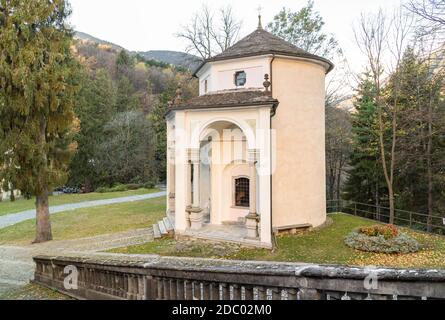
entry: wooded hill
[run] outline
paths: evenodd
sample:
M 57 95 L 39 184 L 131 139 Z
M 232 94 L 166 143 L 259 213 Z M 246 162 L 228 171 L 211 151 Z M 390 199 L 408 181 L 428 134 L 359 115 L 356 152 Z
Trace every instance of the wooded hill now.
M 147 59 L 138 54 L 132 53 L 114 44 L 83 34 L 77 33 L 71 49 L 83 67 L 81 79 L 81 90 L 78 97 L 75 110 L 80 122 L 80 130 L 76 137 L 78 145 L 77 152 L 70 166 L 70 174 L 69 185 L 82 187 L 89 191 L 103 186 L 107 187 L 122 183 L 144 184 L 163 181 L 165 177 L 165 125 L 164 116 L 168 101 L 173 99 L 178 86 L 182 87 L 186 98 L 197 94 L 197 82 L 193 79 L 189 70 L 168 63 Z

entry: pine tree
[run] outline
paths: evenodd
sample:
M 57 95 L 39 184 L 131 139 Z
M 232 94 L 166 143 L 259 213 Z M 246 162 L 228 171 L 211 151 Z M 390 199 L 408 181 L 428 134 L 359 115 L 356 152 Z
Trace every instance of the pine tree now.
M 137 96 L 134 95 L 135 91 L 133 86 L 130 80 L 126 76 L 122 76 L 117 82 L 116 105 L 116 112 L 125 112 L 140 109 L 140 102 Z
M 94 190 L 101 182 L 104 169 L 101 165 L 100 160 L 99 147 L 103 141 L 107 138 L 104 133 L 104 127 L 112 118 L 115 113 L 116 93 L 112 80 L 108 72 L 104 70 L 98 70 L 95 75 L 91 75 L 84 73 L 82 89 L 78 96 L 76 104 L 76 113 L 80 119 L 81 125 L 81 129 L 78 133 L 75 138 L 79 145 L 78 151 L 70 165 L 70 184 L 83 187 L 87 190 Z
M 70 47 L 72 39 L 72 32 L 66 24 L 66 19 L 70 13 L 69 4 L 63 0 L 36 0 L 32 1 L 10 0 L 0 0 L 0 158 L 0 180 L 7 179 L 22 193 L 36 195 L 36 235 L 35 242 L 51 241 L 52 236 L 49 212 L 49 193 L 51 189 L 65 182 L 67 178 L 67 166 L 76 146 L 72 142 L 73 133 L 79 125 L 74 113 L 75 96 L 77 88 L 75 76 L 79 67 L 71 55 Z
M 391 79 L 385 89 L 385 95 L 387 102 L 391 104 L 394 99 L 394 88 L 392 78 L 398 76 L 398 97 L 400 106 L 398 135 L 399 145 L 397 153 L 399 171 L 396 182 L 398 193 L 398 208 L 414 211 L 428 212 L 427 229 L 432 232 L 432 217 L 436 211 L 441 212 L 438 204 L 443 196 L 443 168 L 444 164 L 443 149 L 443 143 L 440 138 L 445 132 L 444 124 L 445 116 L 442 99 L 442 91 L 444 84 L 443 70 L 437 69 L 426 59 L 419 56 L 412 48 L 408 48 L 404 53 L 399 72 L 391 75 Z
M 379 205 L 384 194 L 384 183 L 379 163 L 378 136 L 376 132 L 377 128 L 377 108 L 375 102 L 375 89 L 368 75 L 364 75 L 358 90 L 358 99 L 355 104 L 356 112 L 352 116 L 353 150 L 350 161 L 349 177 L 346 183 L 344 197 L 345 199 L 363 203 Z

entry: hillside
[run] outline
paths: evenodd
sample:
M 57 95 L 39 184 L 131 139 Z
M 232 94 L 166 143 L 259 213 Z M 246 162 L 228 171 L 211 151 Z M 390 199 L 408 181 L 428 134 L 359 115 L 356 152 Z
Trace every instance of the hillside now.
M 124 48 L 113 43 L 99 39 L 88 34 L 82 32 L 76 31 L 74 35 L 74 39 L 78 40 L 91 42 L 103 45 L 109 46 L 115 50 L 119 51 L 123 49 L 125 49 Z
M 153 51 L 141 52 L 136 52 L 146 59 L 150 60 L 154 60 L 182 67 L 189 69 L 193 71 L 198 67 L 201 62 L 201 60 L 197 57 L 183 52 L 162 50 L 151 50 Z
M 137 54 L 141 56 L 147 60 L 151 60 L 184 68 L 189 69 L 193 71 L 198 67 L 201 61 L 200 59 L 192 55 L 183 52 L 162 50 L 152 50 L 154 51 L 138 52 L 130 52 L 133 54 Z M 86 33 L 80 32 L 76 32 L 74 38 L 81 41 L 86 42 L 94 43 L 98 44 L 102 46 L 109 47 L 116 51 L 120 51 L 125 49 L 120 46 L 115 44 L 95 37 Z

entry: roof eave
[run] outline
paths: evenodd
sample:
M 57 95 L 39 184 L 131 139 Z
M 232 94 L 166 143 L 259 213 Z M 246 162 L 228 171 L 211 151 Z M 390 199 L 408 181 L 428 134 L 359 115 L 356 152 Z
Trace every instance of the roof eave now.
M 274 99 L 269 101 L 253 102 L 244 103 L 228 104 L 224 104 L 204 106 L 186 106 L 188 105 L 180 106 L 174 106 L 172 107 L 167 111 L 166 116 L 170 114 L 172 112 L 178 111 L 197 110 L 220 109 L 226 108 L 247 107 L 269 106 L 273 108 L 277 108 L 279 104 L 279 100 Z
M 297 53 L 293 54 L 288 52 L 272 51 L 267 51 L 265 52 L 260 52 L 224 57 L 218 57 L 218 56 L 204 60 L 196 70 L 193 74 L 193 77 L 198 77 L 197 75 L 206 64 L 208 63 L 220 61 L 240 59 L 241 58 L 260 56 L 269 55 L 277 55 L 308 59 L 322 62 L 328 65 L 328 67 L 326 70 L 326 74 L 328 74 L 334 69 L 335 65 L 329 60 L 325 58 L 316 55 L 308 54 L 299 54 Z

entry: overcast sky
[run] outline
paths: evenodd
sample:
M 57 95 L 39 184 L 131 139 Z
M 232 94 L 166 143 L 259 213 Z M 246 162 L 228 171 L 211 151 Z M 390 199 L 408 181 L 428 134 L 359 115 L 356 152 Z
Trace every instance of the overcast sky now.
M 258 7 L 261 6 L 264 23 L 270 22 L 277 13 L 284 7 L 291 8 L 294 12 L 306 4 L 307 0 L 225 0 L 217 1 L 195 0 L 158 0 L 154 1 L 142 0 L 70 0 L 73 10 L 71 21 L 76 30 L 85 32 L 101 39 L 112 42 L 134 51 L 167 50 L 184 51 L 185 43 L 174 36 L 182 26 L 187 23 L 194 12 L 198 11 L 204 3 L 208 3 L 213 8 L 217 9 L 224 5 L 230 4 L 239 19 L 243 20 L 242 36 L 246 35 L 254 30 L 257 25 Z M 380 7 L 390 10 L 400 5 L 401 0 L 315 0 L 315 9 L 320 12 L 326 23 L 326 31 L 335 34 L 345 52 L 351 66 L 355 72 L 360 72 L 362 63 L 361 55 L 355 44 L 352 27 L 362 12 L 374 12 Z

